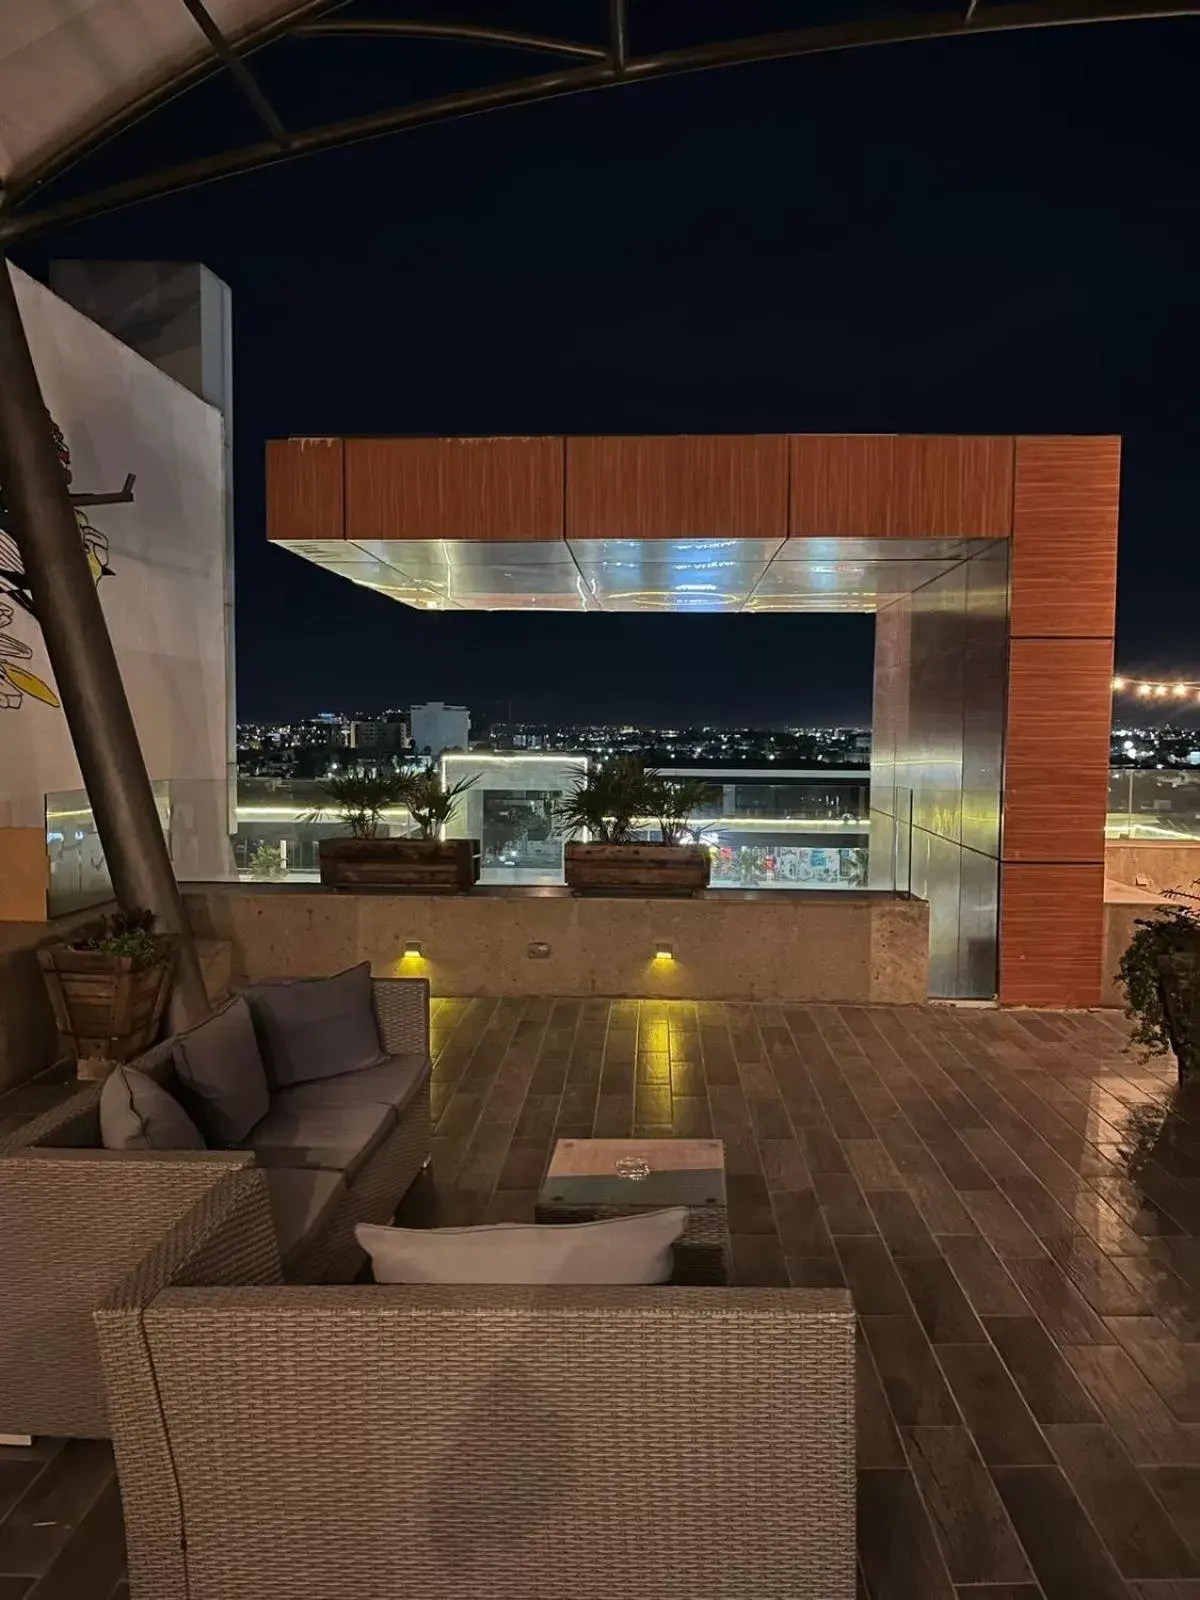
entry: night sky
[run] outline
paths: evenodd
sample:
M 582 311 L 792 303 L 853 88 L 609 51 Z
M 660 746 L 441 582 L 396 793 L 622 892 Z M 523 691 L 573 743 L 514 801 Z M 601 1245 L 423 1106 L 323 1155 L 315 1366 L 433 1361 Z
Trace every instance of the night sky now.
M 1125 438 L 1118 664 L 1127 673 L 1200 678 L 1197 268 L 1200 21 L 1180 20 L 896 46 L 731 69 L 582 96 L 411 133 L 212 186 L 59 232 L 13 255 L 36 272 L 50 255 L 202 260 L 233 286 L 235 329 L 239 710 L 244 719 L 445 699 L 517 718 L 770 723 L 870 720 L 870 617 L 601 617 L 416 614 L 265 544 L 262 442 L 291 434 L 832 431 L 1121 433 Z M 548 70 L 549 58 L 483 54 L 448 45 L 290 40 L 250 59 L 285 121 L 295 127 L 498 78 Z M 67 179 L 54 194 L 259 134 L 227 83 L 214 80 L 127 135 Z M 633 0 L 632 49 L 696 36 L 721 13 L 743 33 L 827 19 L 796 3 Z M 604 5 L 495 3 L 453 13 L 601 40 Z

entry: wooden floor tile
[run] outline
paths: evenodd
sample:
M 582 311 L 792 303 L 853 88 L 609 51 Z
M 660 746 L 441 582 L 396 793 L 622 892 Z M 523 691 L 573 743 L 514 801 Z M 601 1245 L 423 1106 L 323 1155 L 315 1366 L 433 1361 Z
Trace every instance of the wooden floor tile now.
M 1103 1425 L 1054 1425 L 1044 1430 L 1061 1467 L 1124 1577 L 1130 1578 L 1200 1578 L 1200 1568 L 1153 1492 L 1111 1430 Z
M 856 1372 L 860 1600 L 1200 1600 L 1200 1086 L 1176 1088 L 1170 1061 L 1144 1064 L 1124 1054 L 1124 1022 L 1114 1014 L 1046 1014 L 943 1008 L 550 999 L 441 1001 L 436 1005 L 433 1164 L 406 1196 L 398 1220 L 421 1227 L 532 1220 L 543 1167 L 557 1137 L 649 1135 L 724 1139 L 735 1284 L 851 1289 L 861 1319 Z M 109 1447 L 38 1440 L 31 1452 L 0 1449 L 0 1600 L 125 1600 Z M 0 1097 L 0 1128 L 19 1127 L 33 1106 L 66 1096 L 72 1086 L 47 1079 L 22 1095 Z
M 913 1473 L 952 1579 L 957 1584 L 967 1584 L 1033 1581 L 1029 1564 L 1013 1531 L 993 1483 L 965 1426 L 906 1428 L 904 1440 Z

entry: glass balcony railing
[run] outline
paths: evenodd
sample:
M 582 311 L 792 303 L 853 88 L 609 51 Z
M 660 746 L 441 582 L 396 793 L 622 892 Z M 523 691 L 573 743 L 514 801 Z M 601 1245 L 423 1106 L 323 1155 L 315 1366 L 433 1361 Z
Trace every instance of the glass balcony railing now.
M 1107 838 L 1178 843 L 1200 841 L 1200 770 L 1178 770 L 1112 769 L 1110 773 L 1107 824 Z
M 690 774 L 710 785 L 710 797 L 693 818 L 699 838 L 713 853 L 713 888 L 795 889 L 906 888 L 907 852 L 896 840 L 897 829 L 909 825 L 868 809 L 869 787 L 863 772 L 753 781 L 734 769 Z M 582 756 L 497 756 L 482 752 L 447 756 L 443 766 L 448 782 L 474 777 L 447 835 L 480 839 L 482 884 L 554 885 L 563 883 L 563 841 L 555 826 L 555 809 L 587 768 Z M 237 876 L 244 881 L 317 881 L 319 839 L 345 833 L 315 781 L 243 778 L 238 783 L 237 826 L 232 849 Z M 411 831 L 411 817 L 400 807 L 385 813 L 384 828 L 400 835 Z M 648 818 L 638 835 L 649 840 L 658 836 Z
M 322 838 L 345 837 L 350 833 L 317 780 L 240 777 L 238 781 L 236 827 L 232 840 L 233 867 L 239 880 L 254 882 L 316 882 L 319 878 L 319 844 Z M 403 836 L 413 831 L 412 817 L 404 806 L 385 809 L 381 826 L 383 836 Z
M 47 793 L 44 806 L 45 830 L 49 872 L 48 909 L 50 917 L 66 915 L 104 903 L 112 898 L 112 886 L 104 851 L 86 790 Z M 160 821 L 165 835 L 170 838 L 171 816 L 170 785 L 158 781 L 153 786 Z
M 758 782 L 732 768 L 677 775 L 702 778 L 710 792 L 692 820 L 696 837 L 712 854 L 712 888 L 770 890 L 907 889 L 911 797 L 898 792 L 890 809 L 870 810 L 869 784 L 863 772 L 771 776 Z M 184 882 L 317 883 L 320 840 L 348 834 L 317 780 L 241 777 L 234 788 L 218 781 L 164 780 L 154 786 L 177 877 Z M 475 778 L 446 834 L 480 839 L 482 884 L 553 885 L 564 883 L 563 840 L 554 823 L 557 806 L 586 770 L 586 758 L 564 756 L 495 756 L 484 752 L 445 757 L 446 780 Z M 58 915 L 111 899 L 111 885 L 87 795 L 80 791 L 46 796 L 51 915 Z M 406 807 L 385 810 L 382 831 L 404 837 L 415 830 Z M 637 835 L 651 842 L 658 837 L 657 826 L 646 818 Z

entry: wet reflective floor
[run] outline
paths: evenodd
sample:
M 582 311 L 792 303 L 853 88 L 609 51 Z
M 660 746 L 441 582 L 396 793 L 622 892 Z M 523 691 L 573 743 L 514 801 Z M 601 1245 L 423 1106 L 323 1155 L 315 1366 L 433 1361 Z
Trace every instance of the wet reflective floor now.
M 530 1218 L 555 1138 L 594 1135 L 717 1136 L 725 1141 L 734 1268 L 740 1284 L 847 1285 L 859 1315 L 858 1438 L 860 1594 L 879 1600 L 1200 1600 L 1200 1089 L 1180 1091 L 1172 1062 L 1143 1063 L 1126 1052 L 1127 1026 L 1116 1013 L 544 1000 L 435 1001 L 434 1165 L 408 1196 L 399 1220 L 426 1225 Z M 121 1573 L 119 1505 L 106 1446 L 48 1441 L 29 1452 L 0 1450 L 0 1600 L 110 1600 Z

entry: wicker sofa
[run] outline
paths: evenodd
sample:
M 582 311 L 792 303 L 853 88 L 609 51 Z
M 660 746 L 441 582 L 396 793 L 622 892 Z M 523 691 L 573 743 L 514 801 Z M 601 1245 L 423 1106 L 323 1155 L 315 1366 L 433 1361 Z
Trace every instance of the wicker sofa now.
M 44 1116 L 16 1131 L 0 1150 L 0 1432 L 106 1438 L 110 1431 L 90 1314 L 180 1220 L 233 1175 L 255 1171 L 256 1191 L 265 1196 L 279 1278 L 302 1283 L 350 1282 L 365 1260 L 352 1235 L 356 1222 L 387 1222 L 429 1155 L 431 1140 L 429 1097 L 429 990 L 423 979 L 377 979 L 372 987 L 381 1041 L 391 1057 L 416 1058 L 412 1096 L 390 1114 L 381 1136 L 352 1174 L 321 1174 L 323 1187 L 296 1224 L 294 1194 L 300 1174 L 284 1170 L 259 1172 L 253 1151 L 212 1149 L 201 1152 L 107 1151 L 99 1147 L 99 1085 L 89 1085 Z M 167 1040 L 133 1064 L 170 1084 L 172 1041 Z
M 854 1340 L 851 1301 L 845 1290 L 282 1287 L 260 1171 L 230 1173 L 171 1229 L 94 1317 L 108 1393 L 126 1524 L 132 1600 L 372 1600 L 401 1595 L 446 1600 L 852 1600 L 854 1593 Z

